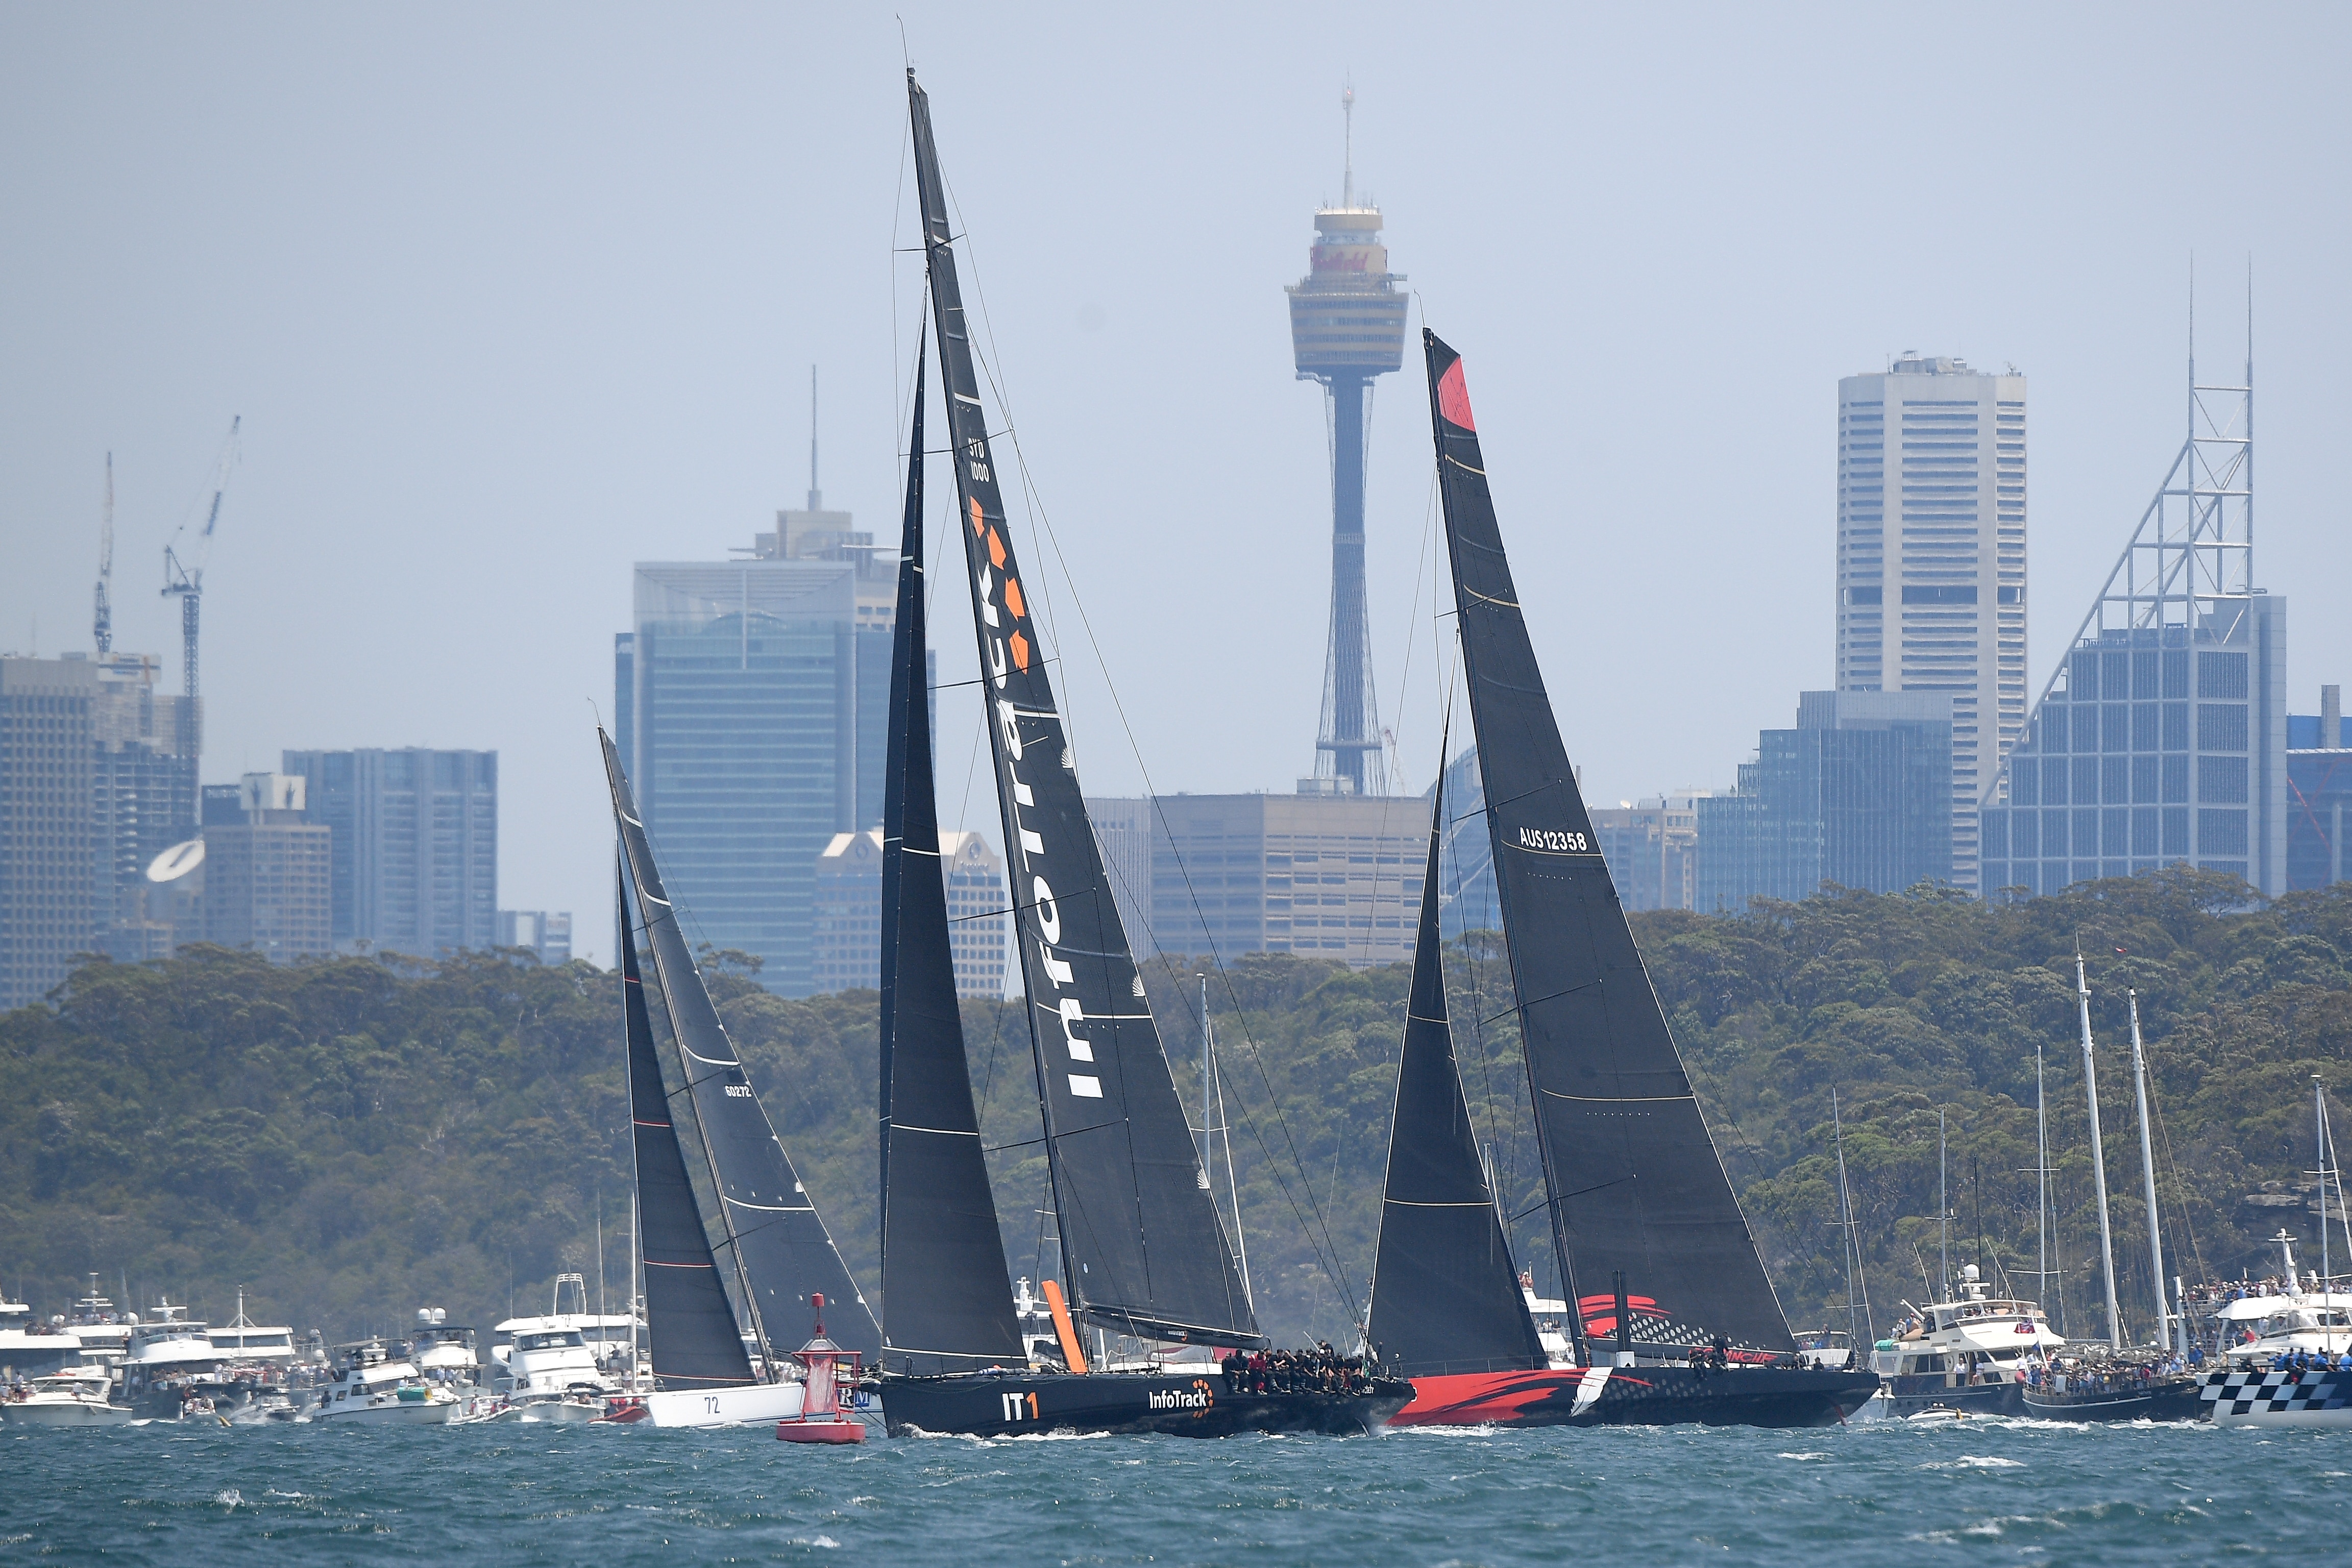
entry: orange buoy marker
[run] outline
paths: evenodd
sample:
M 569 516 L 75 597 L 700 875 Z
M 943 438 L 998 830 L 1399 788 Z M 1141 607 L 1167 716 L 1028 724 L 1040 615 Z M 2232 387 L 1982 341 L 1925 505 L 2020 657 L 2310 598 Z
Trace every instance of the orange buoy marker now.
M 866 1426 L 853 1415 L 844 1415 L 839 1403 L 840 1380 L 844 1370 L 854 1386 L 859 1376 L 859 1353 L 845 1351 L 825 1337 L 822 1321 L 823 1294 L 811 1295 L 814 1321 L 812 1340 L 793 1354 L 805 1369 L 803 1406 L 801 1415 L 780 1420 L 775 1433 L 779 1440 L 797 1443 L 855 1444 L 865 1440 Z

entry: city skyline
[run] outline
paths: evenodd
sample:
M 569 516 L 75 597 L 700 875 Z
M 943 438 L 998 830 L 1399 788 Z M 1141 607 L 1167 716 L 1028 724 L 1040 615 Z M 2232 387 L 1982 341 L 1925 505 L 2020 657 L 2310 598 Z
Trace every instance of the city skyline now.
M 1646 66 L 1570 96 L 1531 90 L 1545 47 L 1495 58 L 1398 43 L 1339 62 L 1306 25 L 1276 20 L 1255 60 L 1224 58 L 1232 18 L 1118 35 L 1197 89 L 1139 118 L 1095 65 L 1112 50 L 915 7 L 908 34 L 958 138 L 960 190 L 1052 546 L 1027 516 L 1090 790 L 1109 795 L 1280 790 L 1297 773 L 1323 658 L 1329 463 L 1318 414 L 1295 386 L 1269 279 L 1295 274 L 1301 206 L 1337 196 L 1339 79 L 1355 71 L 1357 178 L 1375 188 L 1425 311 L 1477 364 L 1481 419 L 1535 528 L 1517 555 L 1560 605 L 1536 636 L 1595 799 L 1726 786 L 1756 731 L 1783 722 L 1790 693 L 1832 683 L 1816 610 L 1754 658 L 1727 658 L 1759 594 L 1818 605 L 1835 489 L 1821 387 L 1908 345 L 2032 373 L 2035 693 L 2178 435 L 2190 252 L 2213 299 L 2237 295 L 2250 251 L 2264 331 L 2264 575 L 2303 599 L 2287 689 L 2304 693 L 2352 669 L 2326 458 L 2352 397 L 2335 373 L 2352 340 L 2337 291 L 2346 237 L 2315 63 L 2346 23 L 2324 10 L 2251 18 L 2235 63 L 2173 63 L 2155 26 L 2057 17 L 2032 61 L 1922 22 L 1802 60 L 1744 21 L 1693 44 L 1636 19 L 1573 24 Z M 712 557 L 800 492 L 808 362 L 826 364 L 827 489 L 845 510 L 892 516 L 915 270 L 890 259 L 899 59 L 895 24 L 716 14 L 740 59 L 655 29 L 564 37 L 495 105 L 442 52 L 362 21 L 238 13 L 215 28 L 169 16 L 128 41 L 61 11 L 0 22 L 21 76 L 1 180 L 22 217 L 0 332 L 21 375 L 0 442 L 16 480 L 0 511 L 15 570 L 0 589 L 0 647 L 85 647 L 104 452 L 117 452 L 116 647 L 157 654 L 175 692 L 176 606 L 154 595 L 162 545 L 205 479 L 228 416 L 247 420 L 205 588 L 205 780 L 270 768 L 284 746 L 498 748 L 503 759 L 502 896 L 530 908 L 602 908 L 591 703 L 607 700 L 622 563 Z M 1436 757 L 1423 389 L 1405 374 L 1374 407 L 1366 537 L 1375 667 L 1408 789 L 1424 787 Z M 1960 194 L 2000 186 L 2014 251 L 1941 258 L 1884 237 L 1906 207 L 1898 145 L 1849 147 L 1839 87 L 1904 80 L 1926 59 L 2029 103 L 1986 130 Z M 1697 442 L 1654 414 L 1701 357 L 1740 361 L 1741 416 Z M 686 72 L 722 82 L 656 126 L 601 129 L 572 105 L 585 81 L 670 101 Z M 942 827 L 988 826 L 962 783 L 976 718 L 940 692 Z M 1170 204 L 1158 249 L 1098 216 L 1102 191 L 1148 189 Z M 2219 132 L 2162 106 L 2212 80 L 2251 106 Z M 543 26 L 493 17 L 478 58 L 527 60 Z M 1177 616 L 1166 585 L 1217 573 L 1210 619 Z M 2226 169 L 2234 202 L 2184 215 L 2173 191 Z M 1566 141 L 1607 154 L 1531 174 L 1514 150 Z M 320 62 L 357 54 L 384 60 L 322 98 Z M 942 687 L 970 678 L 968 643 L 940 630 Z M 1144 755 L 1138 764 L 1094 661 L 1097 643 Z M 1167 351 L 1151 378 L 1118 373 L 1149 342 Z M 1242 704 L 1210 722 L 1197 695 L 1213 686 Z M 2239 347 L 2234 320 L 2205 334 L 2217 362 Z M 1076 151 L 1057 131 L 1076 117 L 1101 133 Z M 26 127 L 89 127 L 75 146 Z M 1571 23 L 1528 16 L 1538 46 Z

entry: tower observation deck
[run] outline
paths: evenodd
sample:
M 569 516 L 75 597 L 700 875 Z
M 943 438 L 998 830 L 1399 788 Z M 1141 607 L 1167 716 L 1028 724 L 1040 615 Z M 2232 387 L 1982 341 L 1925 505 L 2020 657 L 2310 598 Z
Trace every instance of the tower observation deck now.
M 1401 369 L 1407 327 L 1408 293 L 1395 286 L 1403 277 L 1389 272 L 1381 211 L 1368 198 L 1360 205 L 1352 185 L 1351 139 L 1340 204 L 1317 211 L 1309 274 L 1288 289 L 1297 375 L 1320 383 L 1328 394 L 1332 474 L 1333 568 L 1327 663 L 1314 773 L 1327 789 L 1360 794 L 1386 794 L 1387 781 L 1372 676 L 1364 575 L 1365 436 L 1373 377 Z M 1342 99 L 1351 127 L 1353 94 Z

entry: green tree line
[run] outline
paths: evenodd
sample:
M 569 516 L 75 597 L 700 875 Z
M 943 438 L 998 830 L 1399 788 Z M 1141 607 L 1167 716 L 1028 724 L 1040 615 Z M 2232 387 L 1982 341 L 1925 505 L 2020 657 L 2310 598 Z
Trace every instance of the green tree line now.
M 2179 869 L 1994 908 L 1932 889 L 1887 897 L 1839 890 L 1736 916 L 1637 913 L 1635 934 L 1790 1320 L 1844 1327 L 1847 1302 L 1830 1101 L 1837 1095 L 1865 1289 L 1882 1331 L 1900 1300 L 1924 1300 L 1938 1267 L 1937 1113 L 1947 1124 L 1953 1264 L 1982 1259 L 2021 1294 L 2041 1289 L 2035 1181 L 2035 1052 L 2042 1051 L 2057 1225 L 2050 1292 L 2076 1334 L 2104 1331 L 2073 962 L 2078 942 L 2089 966 L 2119 1293 L 2136 1335 L 2151 1315 L 2125 994 L 2137 990 L 2151 1070 L 2168 1268 L 2193 1278 L 2269 1272 L 2282 1225 L 2316 1256 L 2311 1080 L 2352 1081 L 2352 888 L 2263 901 L 2232 880 Z M 254 1317 L 340 1337 L 395 1328 L 427 1305 L 478 1325 L 546 1306 L 557 1273 L 599 1274 L 616 1310 L 628 1287 L 629 1163 L 617 980 L 586 963 L 541 968 L 523 953 L 468 954 L 437 963 L 377 954 L 274 967 L 251 953 L 197 947 L 167 963 L 82 966 L 49 1004 L 0 1016 L 0 1292 L 64 1311 L 96 1271 L 106 1292 L 144 1310 L 162 1294 L 224 1321 L 242 1286 Z M 1207 989 L 1259 1317 L 1277 1337 L 1345 1337 L 1371 1268 L 1408 973 L 1260 953 L 1209 974 Z M 720 953 L 705 973 L 771 1114 L 869 1300 L 881 1300 L 875 1235 L 876 996 L 869 991 L 784 1000 Z M 1457 1052 L 1521 1259 L 1547 1295 L 1557 1290 L 1500 939 L 1474 931 L 1447 951 Z M 1020 1003 L 967 1002 L 964 1021 L 1011 1272 L 1034 1278 L 1055 1268 L 1027 1025 Z M 1200 1121 L 1201 967 L 1162 958 L 1148 977 L 1180 1093 Z

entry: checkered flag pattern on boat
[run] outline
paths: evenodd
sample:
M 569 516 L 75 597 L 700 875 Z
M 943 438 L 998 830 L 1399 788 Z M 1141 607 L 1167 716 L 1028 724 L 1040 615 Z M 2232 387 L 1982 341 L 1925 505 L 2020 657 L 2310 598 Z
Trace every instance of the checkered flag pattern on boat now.
M 2240 1415 L 2343 1410 L 2352 1405 L 2352 1372 L 2338 1370 L 2278 1371 L 2233 1370 L 2210 1373 L 2200 1394 L 2217 1415 Z

